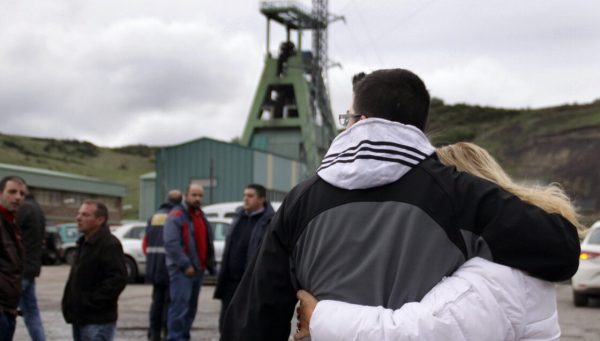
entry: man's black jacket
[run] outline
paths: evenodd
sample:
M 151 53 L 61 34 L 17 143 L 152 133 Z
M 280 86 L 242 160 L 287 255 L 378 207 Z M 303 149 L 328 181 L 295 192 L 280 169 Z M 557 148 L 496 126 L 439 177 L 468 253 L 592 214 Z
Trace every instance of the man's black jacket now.
M 117 304 L 119 296 L 125 287 L 127 279 L 126 269 L 124 261 L 124 256 L 121 244 L 117 238 L 113 236 L 107 227 L 103 227 L 87 241 L 82 236 L 78 241 L 77 253 L 75 257 L 64 292 L 62 302 L 63 315 L 67 323 L 78 325 L 112 323 L 117 321 Z
M 42 256 L 42 247 L 45 234 L 45 226 L 46 222 L 44 214 L 41 208 L 33 198 L 28 197 L 23 203 L 17 212 L 16 219 L 16 223 L 22 231 L 22 239 L 25 249 L 24 270 L 23 274 L 24 278 L 32 279 L 40 275 Z

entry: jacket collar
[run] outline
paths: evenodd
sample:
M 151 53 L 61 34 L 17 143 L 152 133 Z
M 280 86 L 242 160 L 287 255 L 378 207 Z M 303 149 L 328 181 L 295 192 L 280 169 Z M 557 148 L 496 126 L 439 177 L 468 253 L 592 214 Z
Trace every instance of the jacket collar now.
M 3 218 L 12 223 L 16 222 L 15 221 L 15 213 L 10 211 L 4 207 L 5 206 L 0 205 L 0 214 L 1 214 Z
M 370 188 L 385 185 L 396 181 L 426 158 L 434 153 L 435 149 L 424 134 L 416 127 L 386 120 L 377 118 L 369 118 L 358 122 L 335 138 L 317 171 L 319 177 L 334 186 L 349 190 Z
M 93 245 L 95 244 L 104 236 L 111 233 L 109 227 L 105 226 L 103 226 L 87 240 L 85 240 L 85 236 L 80 237 L 80 238 L 77 243 L 80 244 L 85 242 L 85 243 Z

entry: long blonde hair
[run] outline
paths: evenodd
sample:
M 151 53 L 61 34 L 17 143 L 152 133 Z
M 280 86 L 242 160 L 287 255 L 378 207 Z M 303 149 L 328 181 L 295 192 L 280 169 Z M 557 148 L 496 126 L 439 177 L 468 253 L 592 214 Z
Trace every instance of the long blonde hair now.
M 571 222 L 581 234 L 586 228 L 579 222 L 577 213 L 571 201 L 560 186 L 555 183 L 545 186 L 527 186 L 518 184 L 513 181 L 500 166 L 492 156 L 484 149 L 472 143 L 464 142 L 459 142 L 454 144 L 441 147 L 437 149 L 437 154 L 441 162 L 446 165 L 455 166 L 457 170 L 467 172 L 478 177 L 491 181 L 520 198 L 522 200 L 526 202 L 539 207 L 549 213 L 556 213 L 561 215 Z

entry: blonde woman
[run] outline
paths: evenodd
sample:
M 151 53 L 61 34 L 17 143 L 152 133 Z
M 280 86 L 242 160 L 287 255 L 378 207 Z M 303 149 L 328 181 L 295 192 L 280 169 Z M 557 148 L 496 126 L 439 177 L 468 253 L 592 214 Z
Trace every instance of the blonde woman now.
M 555 289 L 552 283 L 534 278 L 521 271 L 491 262 L 483 258 L 475 257 L 464 264 L 451 276 L 441 281 L 419 302 L 408 303 L 396 310 L 380 307 L 364 306 L 329 300 L 318 301 L 306 291 L 299 291 L 300 306 L 298 310 L 298 330 L 294 337 L 299 341 L 310 334 L 312 341 L 338 341 L 447 340 L 559 340 L 560 334 L 556 305 Z M 583 226 L 578 222 L 576 212 L 565 193 L 557 185 L 530 187 L 515 184 L 488 152 L 474 144 L 463 142 L 439 148 L 437 154 L 442 163 L 496 183 L 524 201 L 537 206 L 550 213 L 556 213 L 565 217 L 581 230 Z

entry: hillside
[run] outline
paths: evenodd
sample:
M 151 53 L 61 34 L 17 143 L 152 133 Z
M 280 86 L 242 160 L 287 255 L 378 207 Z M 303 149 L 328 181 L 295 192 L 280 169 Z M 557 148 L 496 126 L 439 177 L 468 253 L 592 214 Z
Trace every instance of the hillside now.
M 600 149 L 600 100 L 584 105 L 569 105 L 533 110 L 513 110 L 463 105 L 443 105 L 443 101 L 435 100 L 432 109 L 428 134 L 436 145 L 446 144 L 461 141 L 469 141 L 474 142 L 488 149 L 516 180 L 545 183 L 554 182 L 560 183 L 573 199 L 585 216 L 584 221 L 589 224 L 593 220 L 600 219 L 600 159 L 597 154 Z
M 462 104 L 445 105 L 442 100 L 434 99 L 427 133 L 436 146 L 461 141 L 472 141 L 488 149 L 499 161 L 513 178 L 521 181 L 542 183 L 559 182 L 572 197 L 585 216 L 583 221 L 587 223 L 600 219 L 600 159 L 597 155 L 600 148 L 600 100 L 585 105 L 568 105 L 534 110 L 520 109 L 503 109 Z M 0 162 L 61 171 L 90 176 L 127 185 L 128 193 L 124 200 L 126 218 L 137 218 L 138 204 L 139 176 L 154 170 L 154 148 L 138 145 L 113 149 L 98 147 L 88 142 L 0 135 Z
M 72 140 L 60 140 L 7 135 L 0 134 L 0 163 L 5 163 L 53 170 L 89 176 L 122 184 L 127 186 L 127 194 L 123 201 L 124 208 L 123 213 L 126 219 L 136 219 L 138 215 L 138 208 L 139 176 L 154 170 L 154 149 L 144 146 L 131 146 L 113 149 L 98 147 L 88 142 Z

